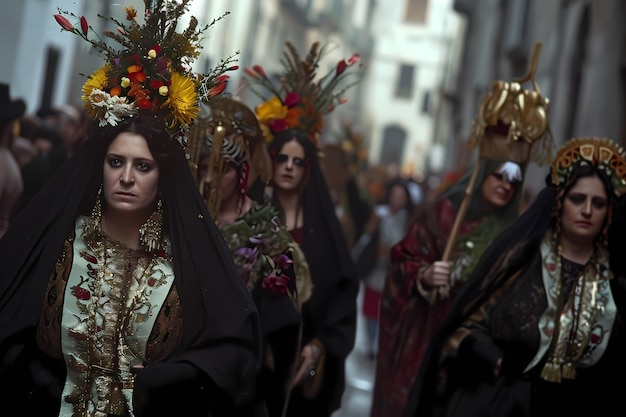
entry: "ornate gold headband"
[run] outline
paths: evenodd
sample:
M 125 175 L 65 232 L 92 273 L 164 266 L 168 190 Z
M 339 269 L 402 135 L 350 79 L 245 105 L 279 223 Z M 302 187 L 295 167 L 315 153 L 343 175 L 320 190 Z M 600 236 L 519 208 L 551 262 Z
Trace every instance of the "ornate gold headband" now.
M 559 149 L 551 167 L 551 183 L 556 186 L 561 186 L 567 182 L 574 168 L 583 165 L 590 165 L 598 168 L 604 171 L 609 178 L 612 186 L 614 194 L 618 197 L 622 196 L 626 191 L 626 156 L 623 148 L 611 140 L 606 138 L 588 137 L 582 138 L 574 138 L 568 141 Z

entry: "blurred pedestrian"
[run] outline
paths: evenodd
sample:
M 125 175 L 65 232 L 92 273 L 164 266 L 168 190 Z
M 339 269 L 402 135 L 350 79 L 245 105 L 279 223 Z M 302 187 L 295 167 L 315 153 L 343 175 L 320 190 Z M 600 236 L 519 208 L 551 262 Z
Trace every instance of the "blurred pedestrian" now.
M 360 244 L 366 252 L 354 255 L 358 257 L 363 256 L 371 258 L 372 267 L 362 278 L 364 286 L 363 305 L 363 316 L 365 320 L 368 339 L 367 354 L 373 360 L 378 349 L 379 317 L 380 299 L 385 283 L 385 279 L 390 261 L 390 249 L 403 238 L 407 232 L 414 212 L 414 206 L 408 181 L 399 177 L 387 184 L 385 197 L 381 204 L 376 205 L 367 226 L 368 231 L 367 235 Z M 367 252 L 368 246 L 374 250 Z
M 26 102 L 22 99 L 12 99 L 10 93 L 10 88 L 8 84 L 4 83 L 0 83 L 0 239 L 2 238 L 19 206 L 23 191 L 23 183 L 18 162 L 14 156 L 12 151 L 15 139 L 19 133 L 19 121 L 26 111 Z

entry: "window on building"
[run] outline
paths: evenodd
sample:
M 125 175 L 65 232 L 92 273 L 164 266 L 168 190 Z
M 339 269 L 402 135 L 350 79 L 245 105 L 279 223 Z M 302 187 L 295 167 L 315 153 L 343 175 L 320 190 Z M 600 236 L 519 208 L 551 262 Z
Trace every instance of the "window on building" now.
M 425 91 L 422 97 L 421 112 L 423 114 L 430 114 L 431 112 L 431 95 L 429 91 Z
M 412 65 L 407 65 L 403 64 L 400 68 L 400 72 L 398 80 L 396 87 L 396 97 L 407 98 L 411 98 L 413 91 L 414 79 L 415 67 Z
M 46 53 L 45 68 L 41 101 L 41 108 L 51 108 L 55 91 L 55 88 L 58 69 L 61 56 L 61 50 L 52 46 L 48 46 Z
M 401 166 L 403 153 L 407 134 L 405 129 L 396 125 L 385 127 L 383 134 L 383 140 L 381 149 L 380 164 Z
M 409 23 L 424 24 L 426 20 L 426 16 L 428 5 L 428 0 L 407 0 L 407 3 L 405 17 L 405 22 Z

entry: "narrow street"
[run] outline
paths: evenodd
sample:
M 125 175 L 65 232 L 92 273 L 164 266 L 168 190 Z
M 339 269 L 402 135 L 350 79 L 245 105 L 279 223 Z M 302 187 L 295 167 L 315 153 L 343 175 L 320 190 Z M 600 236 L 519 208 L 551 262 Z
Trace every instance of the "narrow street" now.
M 375 363 L 372 359 L 368 358 L 366 346 L 367 337 L 366 332 L 365 323 L 361 313 L 363 290 L 362 286 L 358 299 L 358 310 L 357 333 L 355 347 L 348 358 L 346 366 L 346 372 L 347 376 L 345 393 L 341 409 L 334 413 L 332 417 L 368 417 L 370 412 L 371 400 L 375 371 Z

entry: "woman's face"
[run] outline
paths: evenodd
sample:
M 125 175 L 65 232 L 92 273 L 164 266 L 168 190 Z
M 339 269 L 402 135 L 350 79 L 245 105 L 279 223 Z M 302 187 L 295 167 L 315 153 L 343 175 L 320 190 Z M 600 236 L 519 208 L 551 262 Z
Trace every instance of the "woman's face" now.
M 561 225 L 561 234 L 562 238 L 567 239 L 571 242 L 587 244 L 592 243 L 600 232 L 604 224 L 608 209 L 608 199 L 606 193 L 604 184 L 597 175 L 580 177 L 577 181 L 564 197 L 562 208 Z
M 505 172 L 502 171 L 504 164 L 502 164 L 484 179 L 482 186 L 482 193 L 487 211 L 496 211 L 508 205 L 515 194 L 519 181 L 513 178 Z
M 279 152 L 274 162 L 273 173 L 273 181 L 278 188 L 287 191 L 297 191 L 305 175 L 305 151 L 303 146 L 294 139 L 285 143 Z
M 104 162 L 103 173 L 103 191 L 107 206 L 117 211 L 128 212 L 137 212 L 142 211 L 151 212 L 158 195 L 158 189 L 159 169 L 144 137 L 135 133 L 123 132 L 116 137 L 109 146 Z
M 206 155 L 201 158 L 199 166 L 199 174 L 204 183 L 203 196 L 207 199 L 213 188 L 219 186 L 220 188 L 222 201 L 225 201 L 233 197 L 233 195 L 238 195 L 238 186 L 239 178 L 237 169 L 231 164 L 227 163 L 224 168 L 224 172 L 220 184 L 214 184 L 215 179 L 217 178 L 216 169 L 209 169 L 209 163 L 210 155 Z
M 389 207 L 392 212 L 396 212 L 401 210 L 407 207 L 409 203 L 407 193 L 405 189 L 402 185 L 396 184 L 391 188 L 389 196 Z

